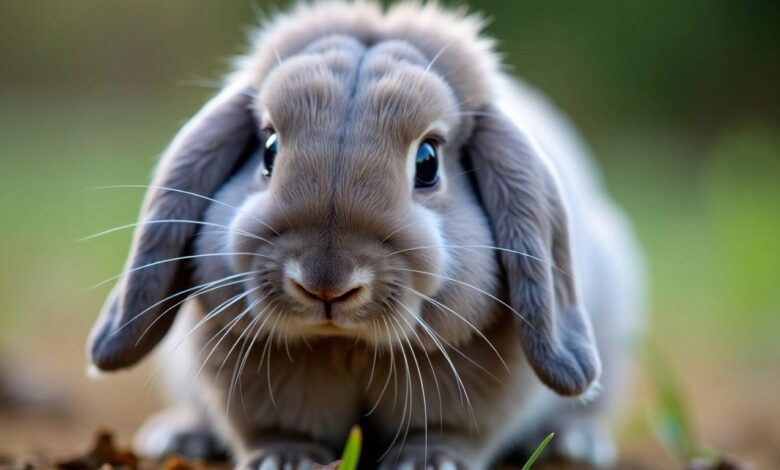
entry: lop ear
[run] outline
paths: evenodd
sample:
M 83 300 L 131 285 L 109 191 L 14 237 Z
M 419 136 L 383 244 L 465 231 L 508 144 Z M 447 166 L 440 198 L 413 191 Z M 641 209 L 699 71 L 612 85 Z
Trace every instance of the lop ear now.
M 600 364 L 589 318 L 578 301 L 572 265 L 566 209 L 554 173 L 538 149 L 518 127 L 493 106 L 488 106 L 480 115 L 467 148 L 481 199 L 492 225 L 498 247 L 525 253 L 521 255 L 507 251 L 499 251 L 507 279 L 510 305 L 525 319 L 519 321 L 519 332 L 522 346 L 529 362 L 542 382 L 560 395 L 574 396 L 584 393 L 600 374 Z
M 165 222 L 170 220 L 200 221 L 209 201 L 183 193 L 188 192 L 210 197 L 234 170 L 254 130 L 254 120 L 250 109 L 251 89 L 245 84 L 236 82 L 223 90 L 203 107 L 179 132 L 163 156 L 156 170 L 151 187 L 147 192 L 123 276 L 109 296 L 89 339 L 89 351 L 92 363 L 101 370 L 115 370 L 133 365 L 152 349 L 164 336 L 172 324 L 176 313 L 175 309 L 163 314 L 180 300 L 175 294 L 190 284 L 186 263 L 173 259 L 182 257 L 198 227 L 196 223 L 180 222 Z M 159 188 L 171 188 L 180 192 Z

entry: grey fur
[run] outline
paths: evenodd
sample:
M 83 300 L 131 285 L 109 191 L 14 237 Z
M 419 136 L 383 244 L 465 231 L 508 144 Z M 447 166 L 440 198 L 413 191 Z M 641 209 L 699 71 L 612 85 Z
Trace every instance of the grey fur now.
M 500 253 L 508 281 L 510 302 L 526 320 L 519 323 L 520 335 L 526 356 L 543 382 L 561 395 L 579 396 L 597 379 L 601 368 L 589 319 L 578 302 L 571 259 L 567 214 L 555 179 L 538 155 L 539 151 L 510 120 L 493 107 L 488 107 L 483 112 L 468 148 L 473 160 L 483 202 L 490 217 L 498 246 L 531 255 L 521 256 L 506 252 Z
M 111 294 L 90 337 L 91 361 L 102 370 L 115 370 L 133 365 L 153 348 L 160 341 L 172 324 L 176 312 L 160 317 L 174 302 L 164 302 L 132 321 L 136 315 L 186 287 L 188 274 L 182 263 L 162 261 L 182 256 L 198 225 L 183 223 L 154 223 L 165 220 L 200 220 L 208 204 L 206 200 L 175 192 L 153 189 L 148 192 L 126 267 L 126 274 Z M 182 129 L 163 157 L 156 171 L 152 186 L 174 188 L 210 196 L 221 186 L 235 164 L 252 131 L 247 84 L 237 82 L 228 87 L 216 97 Z M 163 263 L 149 268 L 140 267 L 159 262 Z
M 560 451 L 571 458 L 605 464 L 613 457 L 605 419 L 611 407 L 601 399 L 578 407 L 561 397 L 592 396 L 601 366 L 596 344 L 606 349 L 605 398 L 619 393 L 625 354 L 622 343 L 636 327 L 617 318 L 638 312 L 632 238 L 588 171 L 574 170 L 584 157 L 559 117 L 502 77 L 489 40 L 480 36 L 481 20 L 434 4 L 402 3 L 384 11 L 372 2 L 315 2 L 275 18 L 257 37 L 255 51 L 243 59 L 224 90 L 179 133 L 157 169 L 153 185 L 175 190 L 150 189 L 140 220 L 192 219 L 204 224 L 166 223 L 139 225 L 128 262 L 129 269 L 194 253 L 193 258 L 130 271 L 117 286 L 91 336 L 91 359 L 101 370 L 131 366 L 156 345 L 172 325 L 176 307 L 164 298 L 196 285 L 217 287 L 195 291 L 168 334 L 175 373 L 172 402 L 187 408 L 193 430 L 158 417 L 138 438 L 141 451 L 160 452 L 159 435 L 188 435 L 189 442 L 210 443 L 216 434 L 229 446 L 241 468 L 298 468 L 336 455 L 350 426 L 362 420 L 370 427 L 373 447 L 388 451 L 381 468 L 484 468 L 507 448 L 552 428 L 583 434 L 590 443 L 585 452 L 562 445 Z M 432 135 L 441 140 L 441 186 L 431 191 L 414 191 L 411 159 L 420 141 Z M 263 175 L 257 159 L 239 159 L 252 134 L 273 128 L 281 145 L 270 179 Z M 326 304 L 311 298 L 311 291 L 354 292 L 350 297 Z M 607 222 L 611 248 L 604 249 L 604 235 L 588 227 L 588 216 Z M 582 274 L 603 277 L 604 283 L 580 285 Z M 180 191 L 216 198 L 215 204 Z M 535 132 L 519 128 L 544 122 Z M 604 288 L 620 301 L 605 301 Z

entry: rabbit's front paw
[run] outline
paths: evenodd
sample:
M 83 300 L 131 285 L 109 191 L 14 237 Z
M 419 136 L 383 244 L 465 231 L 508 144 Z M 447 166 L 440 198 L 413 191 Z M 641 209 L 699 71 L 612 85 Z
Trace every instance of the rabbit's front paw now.
M 585 464 L 597 468 L 608 468 L 615 464 L 617 457 L 617 450 L 610 432 L 603 426 L 585 421 L 571 424 L 555 437 L 553 448 L 556 454 L 573 463 Z
M 190 458 L 221 461 L 227 459 L 228 455 L 227 450 L 209 428 L 205 421 L 196 417 L 193 413 L 181 412 L 177 410 L 164 410 L 148 418 L 136 435 L 134 443 L 134 449 L 137 453 L 146 457 L 160 459 L 173 454 L 180 454 Z
M 271 444 L 265 444 L 252 450 L 239 460 L 235 470 L 311 470 L 315 463 L 325 464 L 334 460 L 330 452 L 320 445 L 313 443 L 289 442 L 280 442 Z
M 395 452 L 390 452 L 381 465 L 381 470 L 468 470 L 471 468 L 461 456 L 452 448 L 442 445 L 431 445 L 427 446 L 420 444 L 415 444 L 411 445 L 407 445 Z

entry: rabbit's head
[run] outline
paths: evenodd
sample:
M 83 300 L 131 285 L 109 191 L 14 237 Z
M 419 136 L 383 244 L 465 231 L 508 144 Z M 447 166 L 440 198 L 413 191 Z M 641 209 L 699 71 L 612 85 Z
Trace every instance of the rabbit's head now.
M 92 335 L 91 359 L 102 370 L 131 366 L 157 344 L 170 327 L 180 302 L 190 295 L 203 303 L 209 319 L 249 335 L 284 334 L 288 340 L 325 335 L 348 336 L 381 347 L 416 345 L 432 349 L 453 346 L 477 336 L 501 313 L 517 316 L 518 339 L 541 380 L 561 394 L 574 395 L 584 392 L 598 375 L 599 364 L 589 322 L 578 303 L 571 268 L 565 209 L 552 171 L 526 135 L 491 106 L 489 84 L 496 73 L 489 43 L 479 38 L 477 20 L 427 8 L 402 6 L 384 13 L 369 5 L 323 4 L 283 18 L 259 39 L 259 51 L 245 61 L 239 74 L 179 133 L 161 162 L 148 193 L 127 266 L 128 270 L 113 292 Z

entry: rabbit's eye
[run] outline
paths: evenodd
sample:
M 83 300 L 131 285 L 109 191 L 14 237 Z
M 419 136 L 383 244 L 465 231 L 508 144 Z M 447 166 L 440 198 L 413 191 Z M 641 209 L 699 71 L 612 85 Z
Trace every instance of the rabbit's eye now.
M 427 139 L 421 143 L 417 151 L 416 160 L 415 188 L 420 189 L 431 188 L 437 185 L 439 179 L 438 174 L 438 158 L 437 143 L 431 139 Z
M 278 136 L 276 132 L 271 132 L 265 141 L 263 151 L 263 165 L 264 163 L 263 176 L 269 177 L 271 174 L 276 156 L 278 151 Z

